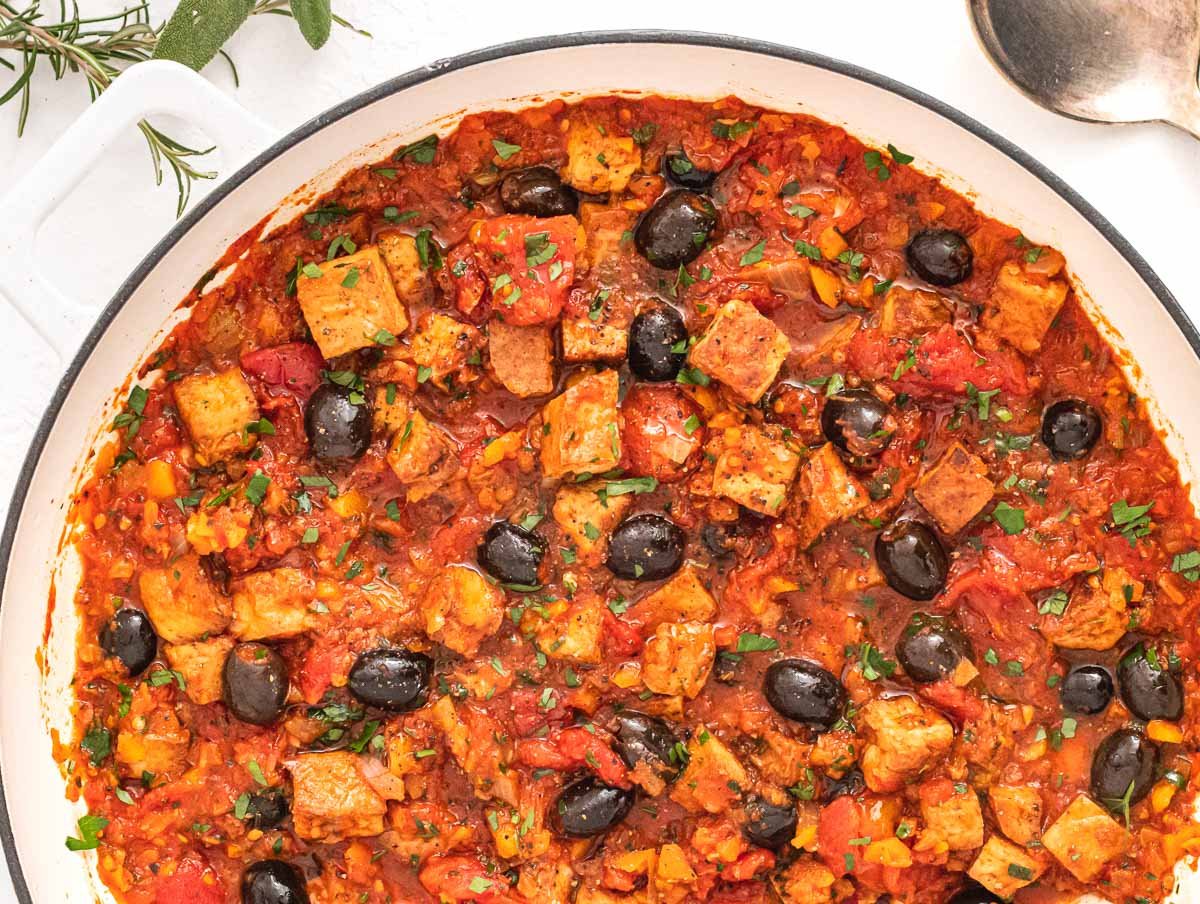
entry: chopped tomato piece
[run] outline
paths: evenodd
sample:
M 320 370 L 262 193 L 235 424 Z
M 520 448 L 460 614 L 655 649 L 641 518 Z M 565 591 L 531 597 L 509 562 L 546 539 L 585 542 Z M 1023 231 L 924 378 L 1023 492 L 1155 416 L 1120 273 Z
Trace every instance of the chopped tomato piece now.
M 487 279 L 494 315 L 513 325 L 524 326 L 556 322 L 574 279 L 578 222 L 572 217 L 564 216 L 541 219 L 527 216 L 510 215 L 476 222 L 469 236 L 476 251 L 475 261 Z
M 244 354 L 239 361 L 245 374 L 260 381 L 267 395 L 287 394 L 304 404 L 321 383 L 321 372 L 325 367 L 325 361 L 316 346 L 309 343 L 294 342 L 255 350 Z
M 547 737 L 526 739 L 519 742 L 517 748 L 518 759 L 525 764 L 537 768 L 550 768 L 562 771 L 584 767 L 588 768 L 607 784 L 623 787 L 629 787 L 627 770 L 624 764 L 602 737 L 584 727 L 576 727 L 550 733 Z

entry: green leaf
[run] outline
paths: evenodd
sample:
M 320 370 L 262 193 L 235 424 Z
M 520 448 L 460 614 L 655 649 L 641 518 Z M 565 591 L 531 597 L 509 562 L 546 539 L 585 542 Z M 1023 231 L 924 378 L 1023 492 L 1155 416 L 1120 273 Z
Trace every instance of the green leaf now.
M 739 635 L 735 652 L 743 653 L 777 650 L 779 644 L 775 639 L 768 636 L 755 633 L 745 632 Z
M 306 41 L 314 50 L 319 49 L 326 43 L 331 33 L 332 13 L 330 0 L 290 0 L 290 11 Z
M 992 513 L 995 520 L 1008 535 L 1013 535 L 1021 532 L 1025 527 L 1025 513 L 1022 509 L 1013 507 L 1004 502 L 999 502 Z
M 255 0 L 183 0 L 165 25 L 154 50 L 153 59 L 172 60 L 199 71 L 213 59 L 221 48 L 247 19 L 255 7 Z
M 756 244 L 742 255 L 740 262 L 740 266 L 747 266 L 755 264 L 761 261 L 763 256 L 766 240 L 764 239 Z
M 67 848 L 72 851 L 94 850 L 99 845 L 98 833 L 109 824 L 109 820 L 101 816 L 88 814 L 77 820 L 80 838 L 67 837 L 66 842 Z
M 521 146 L 506 142 L 501 139 L 497 138 L 492 140 L 492 144 L 496 152 L 501 159 L 506 161 L 521 151 Z
M 110 754 L 112 747 L 112 739 L 111 734 L 107 729 L 97 726 L 88 731 L 80 742 L 81 749 L 88 753 L 89 759 L 93 766 L 98 766 Z

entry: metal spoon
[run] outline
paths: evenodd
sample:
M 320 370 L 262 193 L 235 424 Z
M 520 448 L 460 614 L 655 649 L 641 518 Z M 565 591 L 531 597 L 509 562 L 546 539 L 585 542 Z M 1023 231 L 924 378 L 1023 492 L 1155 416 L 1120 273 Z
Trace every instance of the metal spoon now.
M 1200 138 L 1200 89 L 1197 84 L 1197 68 L 1200 57 L 1200 11 L 1195 0 L 968 0 L 974 27 L 985 50 L 1002 73 L 1035 102 L 1048 109 L 1080 120 L 1111 123 L 1166 121 Z

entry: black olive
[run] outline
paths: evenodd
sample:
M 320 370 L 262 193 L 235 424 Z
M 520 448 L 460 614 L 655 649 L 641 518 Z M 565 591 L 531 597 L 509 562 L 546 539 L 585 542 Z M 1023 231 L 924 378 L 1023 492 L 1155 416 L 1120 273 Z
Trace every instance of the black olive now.
M 1065 399 L 1054 403 L 1045 410 L 1042 423 L 1041 437 L 1054 459 L 1062 461 L 1077 460 L 1087 455 L 1099 439 L 1102 423 L 1100 414 L 1094 407 L 1079 399 Z
M 825 402 L 821 415 L 822 434 L 840 451 L 854 458 L 867 458 L 881 453 L 890 443 L 894 429 L 888 405 L 867 389 L 845 389 L 829 397 Z
M 1072 668 L 1062 680 L 1060 688 L 1060 700 L 1063 708 L 1067 711 L 1078 714 L 1093 715 L 1103 712 L 1108 706 L 1114 694 L 1114 681 L 1108 669 L 1098 665 L 1082 665 Z
M 973 252 L 967 241 L 960 233 L 946 229 L 929 229 L 919 233 L 910 240 L 906 250 L 906 256 L 909 267 L 926 282 L 939 287 L 948 287 L 964 281 L 971 276 L 973 265 Z
M 943 589 L 947 578 L 948 568 L 947 556 L 935 532 L 922 522 L 906 519 L 893 524 L 878 535 L 875 545 L 875 553 L 878 564 L 890 587 L 908 598 L 922 601 L 931 599 Z
M 846 691 L 839 679 L 826 669 L 810 661 L 798 659 L 784 659 L 773 663 L 765 672 L 763 684 L 763 692 L 771 706 L 786 718 L 826 730 L 841 718 L 847 699 Z
M 794 805 L 779 806 L 756 796 L 748 798 L 745 808 L 747 820 L 742 826 L 742 832 L 745 838 L 754 844 L 766 848 L 777 849 L 791 841 L 796 831 L 798 818 L 796 809 Z
M 728 526 L 716 523 L 710 522 L 704 525 L 701 532 L 701 539 L 704 546 L 714 558 L 723 559 L 732 555 L 734 551 L 732 541 L 733 530 Z
M 1157 759 L 1157 748 L 1142 734 L 1136 730 L 1125 728 L 1113 732 L 1101 742 L 1093 757 L 1090 778 L 1090 789 L 1093 797 L 1113 810 L 1123 811 L 1125 800 L 1131 806 L 1141 800 L 1150 790 L 1153 783 Z
M 1147 721 L 1157 720 L 1178 721 L 1183 715 L 1183 695 L 1181 683 L 1177 675 L 1164 666 L 1158 657 L 1139 644 L 1124 655 L 1120 661 L 1117 674 L 1122 701 L 1137 718 Z
M 661 170 L 664 177 L 672 183 L 680 187 L 698 192 L 705 192 L 712 186 L 717 174 L 713 171 L 697 168 L 683 151 L 663 155 Z
M 501 582 L 525 586 L 535 586 L 540 583 L 538 570 L 546 550 L 545 541 L 533 532 L 507 521 L 497 521 L 489 528 L 477 550 L 477 558 L 480 565 L 491 575 Z
M 586 776 L 565 787 L 559 795 L 552 812 L 555 828 L 561 834 L 573 837 L 589 837 L 603 833 L 624 818 L 635 800 L 633 791 L 607 785 L 592 776 Z
M 628 336 L 627 357 L 631 371 L 640 379 L 653 382 L 673 381 L 686 360 L 686 351 L 673 351 L 672 347 L 681 344 L 685 347 L 688 334 L 682 318 L 674 309 L 666 306 L 657 306 L 637 315 L 632 322 Z
M 610 537 L 606 565 L 617 576 L 624 579 L 646 581 L 662 579 L 674 574 L 682 564 L 686 542 L 684 532 L 670 520 L 656 514 L 642 513 L 625 519 L 613 531 Z
M 946 904 L 1003 904 L 1003 899 L 973 882 L 957 893 L 950 900 Z
M 973 658 L 970 642 L 964 634 L 944 617 L 915 612 L 896 647 L 897 658 L 909 678 L 918 683 L 931 683 L 947 677 L 952 674 L 962 660 Z
M 136 676 L 145 670 L 156 656 L 158 637 L 148 615 L 140 609 L 125 607 L 116 611 L 101 629 L 99 639 L 100 645 L 104 652 L 120 661 L 130 676 Z
M 281 788 L 267 788 L 250 796 L 247 806 L 247 819 L 249 826 L 262 830 L 276 828 L 284 822 L 290 814 L 290 805 L 287 797 Z
M 677 776 L 681 765 L 676 754 L 677 737 L 663 720 L 632 711 L 624 711 L 616 716 L 616 752 L 631 770 L 639 763 L 644 763 L 656 774 L 668 782 Z
M 635 229 L 634 239 L 637 250 L 654 266 L 663 269 L 673 270 L 695 259 L 701 252 L 716 224 L 716 213 L 710 201 L 697 193 L 684 189 L 675 189 L 661 196 L 642 216 Z
M 251 864 L 243 874 L 241 884 L 241 904 L 309 904 L 309 899 L 304 878 L 296 867 L 284 861 L 276 859 L 268 859 Z
M 266 725 L 275 721 L 283 711 L 289 688 L 287 667 L 279 653 L 264 644 L 253 642 L 237 644 L 227 655 L 223 669 L 223 699 L 230 711 L 240 720 L 257 725 Z
M 558 173 L 550 167 L 539 165 L 506 173 L 499 182 L 499 192 L 501 204 L 506 212 L 541 217 L 550 217 L 577 213 L 579 199 L 575 190 L 563 183 Z
M 319 459 L 357 458 L 363 454 L 370 444 L 372 428 L 372 412 L 362 391 L 330 383 L 323 383 L 313 393 L 307 403 L 305 413 L 305 428 L 313 455 Z
M 834 780 L 827 780 L 824 784 L 821 798 L 823 803 L 827 803 L 839 797 L 846 796 L 856 796 L 863 792 L 866 787 L 864 774 L 857 766 L 846 772 L 841 778 Z
M 349 674 L 347 685 L 354 697 L 365 704 L 393 712 L 407 712 L 423 706 L 427 699 L 433 662 L 424 654 L 403 649 L 374 649 L 359 654 Z

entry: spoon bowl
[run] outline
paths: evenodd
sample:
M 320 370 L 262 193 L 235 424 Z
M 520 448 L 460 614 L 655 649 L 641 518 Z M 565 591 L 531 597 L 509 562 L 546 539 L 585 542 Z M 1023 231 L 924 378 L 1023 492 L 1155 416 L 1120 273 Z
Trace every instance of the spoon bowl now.
M 1200 137 L 1200 90 L 1197 85 L 1197 68 L 1200 57 L 1200 9 L 1194 0 L 968 0 L 973 26 L 985 51 L 1004 75 L 1025 94 L 1045 108 L 1080 120 L 1110 123 L 1166 121 Z

